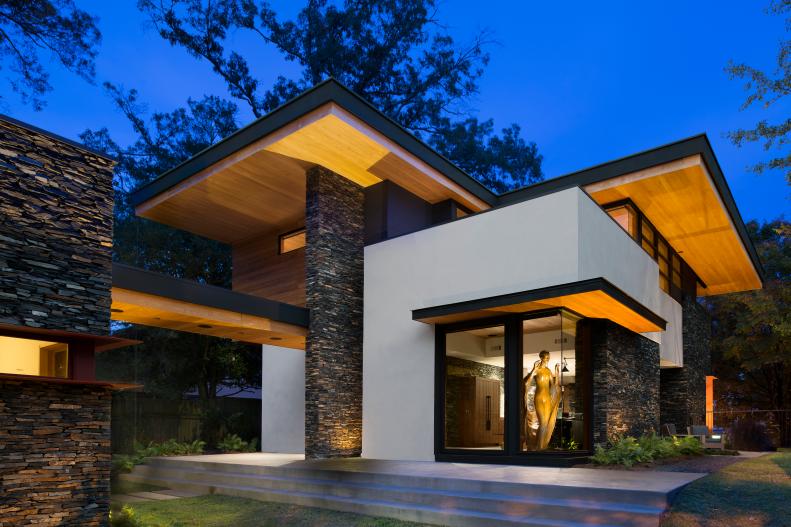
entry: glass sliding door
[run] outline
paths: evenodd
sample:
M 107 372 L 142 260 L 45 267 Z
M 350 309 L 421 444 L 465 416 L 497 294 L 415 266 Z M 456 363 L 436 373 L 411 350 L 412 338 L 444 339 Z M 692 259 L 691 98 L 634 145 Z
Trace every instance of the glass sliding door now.
M 502 450 L 504 442 L 505 400 L 505 358 L 504 325 L 450 332 L 445 335 L 445 447 L 451 449 L 490 450 Z
M 520 449 L 524 452 L 557 451 L 572 451 L 581 449 L 585 441 L 584 416 L 583 379 L 578 379 L 577 342 L 577 327 L 578 317 L 562 311 L 549 316 L 527 318 L 522 323 L 522 373 L 520 427 Z
M 439 328 L 437 355 L 437 455 L 455 459 L 487 460 L 495 456 L 514 463 L 526 462 L 538 455 L 560 454 L 569 457 L 584 455 L 589 449 L 590 360 L 583 321 L 572 313 L 560 309 L 543 312 L 508 315 L 480 322 L 460 323 Z

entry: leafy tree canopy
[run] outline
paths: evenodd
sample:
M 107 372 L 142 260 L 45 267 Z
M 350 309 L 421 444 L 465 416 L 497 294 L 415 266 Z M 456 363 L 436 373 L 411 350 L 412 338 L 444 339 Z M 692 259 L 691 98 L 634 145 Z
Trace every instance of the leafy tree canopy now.
M 791 249 L 789 242 L 791 225 L 783 219 L 761 225 L 753 221 L 747 225 L 766 272 L 765 286 L 762 290 L 718 296 L 707 301 L 713 320 L 713 343 L 712 350 L 716 375 L 720 378 L 721 389 L 727 402 L 734 406 L 778 411 L 776 418 L 785 434 L 781 439 L 783 446 L 791 446 L 791 439 L 788 435 L 791 428 L 787 422 L 791 417 L 791 349 Z
M 0 68 L 7 71 L 6 79 L 13 91 L 19 94 L 24 103 L 30 103 L 37 111 L 44 107 L 43 95 L 52 90 L 48 74 L 42 65 L 41 52 L 49 52 L 62 66 L 91 82 L 96 74 L 94 61 L 101 38 L 100 32 L 96 26 L 97 19 L 76 7 L 73 0 L 0 0 Z
M 726 69 L 731 78 L 745 81 L 744 87 L 749 94 L 741 107 L 745 109 L 755 104 L 761 104 L 765 109 L 782 101 L 787 101 L 786 97 L 791 93 L 791 40 L 783 39 L 780 43 L 776 60 L 777 66 L 773 72 L 768 73 L 742 63 L 731 62 Z M 764 150 L 772 152 L 772 157 L 767 161 L 757 163 L 752 167 L 754 172 L 759 173 L 769 170 L 784 170 L 787 183 L 791 184 L 791 153 L 789 149 L 791 126 L 791 117 L 772 124 L 766 120 L 761 120 L 751 129 L 739 129 L 727 134 L 732 142 L 739 147 L 746 143 L 762 141 Z M 785 16 L 786 33 L 791 29 L 791 0 L 773 0 L 766 11 L 770 14 Z
M 138 7 L 149 16 L 161 36 L 172 45 L 183 48 L 193 57 L 207 62 L 227 86 L 228 94 L 258 117 L 321 81 L 332 77 L 349 87 L 397 122 L 436 148 L 484 184 L 499 192 L 543 180 L 540 155 L 535 144 L 522 138 L 520 127 L 513 125 L 496 134 L 492 121 L 479 122 L 471 113 L 470 103 L 478 90 L 478 81 L 490 58 L 484 47 L 490 42 L 485 32 L 476 34 L 469 45 L 460 47 L 437 21 L 435 0 L 349 0 L 340 6 L 321 0 L 309 0 L 294 20 L 281 20 L 268 2 L 251 0 L 139 0 Z M 268 88 L 253 72 L 254 58 L 229 47 L 229 34 L 241 31 L 255 35 L 262 46 L 274 46 L 286 60 L 300 64 L 302 74 L 293 80 L 281 76 Z M 137 96 L 109 84 L 109 91 L 122 110 L 136 106 Z M 138 111 L 132 123 L 138 133 L 145 136 L 147 125 Z M 214 97 L 206 103 L 228 106 L 234 104 Z

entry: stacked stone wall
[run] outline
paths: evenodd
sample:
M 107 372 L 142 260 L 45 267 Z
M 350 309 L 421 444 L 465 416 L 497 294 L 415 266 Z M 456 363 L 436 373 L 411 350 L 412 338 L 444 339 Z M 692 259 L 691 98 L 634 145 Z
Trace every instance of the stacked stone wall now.
M 113 210 L 112 170 L 113 162 L 76 145 L 28 127 L 0 119 L 0 323 L 104 335 L 109 332 Z
M 688 426 L 705 424 L 705 406 L 706 376 L 711 370 L 710 346 L 711 334 L 711 320 L 705 309 L 693 298 L 689 297 L 682 302 L 682 310 L 683 366 L 679 368 L 665 368 L 661 370 L 660 395 L 660 404 L 661 424 L 674 424 L 678 433 L 685 433 Z
M 76 526 L 107 525 L 111 460 L 110 437 L 110 416 L 111 392 L 103 387 L 45 381 L 22 381 L 0 380 L 0 526 L 41 525 Z

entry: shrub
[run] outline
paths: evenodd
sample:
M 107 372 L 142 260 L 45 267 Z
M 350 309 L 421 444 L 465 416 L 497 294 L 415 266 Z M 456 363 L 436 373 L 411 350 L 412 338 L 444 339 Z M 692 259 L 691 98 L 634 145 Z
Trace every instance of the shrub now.
M 774 446 L 765 422 L 757 420 L 750 416 L 746 416 L 734 420 L 731 424 L 728 435 L 729 441 L 729 447 L 739 450 L 758 451 L 763 451 L 774 450 Z
M 133 509 L 128 505 L 124 505 L 121 509 L 110 510 L 110 526 L 113 527 L 145 527 L 144 526 L 140 519 L 136 517 Z
M 678 455 L 702 455 L 704 452 L 704 448 L 700 440 L 695 437 L 686 436 L 684 437 L 674 437 L 672 439 L 673 443 Z
M 694 437 L 660 437 L 652 433 L 645 434 L 638 439 L 630 436 L 617 436 L 612 439 L 609 447 L 596 446 L 595 454 L 591 457 L 591 462 L 602 465 L 621 465 L 629 468 L 636 463 L 645 463 L 660 459 L 664 459 L 688 455 L 700 455 L 704 454 L 704 448 L 698 439 Z
M 243 440 L 237 434 L 231 434 L 224 437 L 217 445 L 218 449 L 224 452 L 228 453 L 249 452 L 253 452 L 257 451 L 257 437 L 248 442 Z
M 135 456 L 140 458 L 151 457 L 173 456 L 186 455 L 202 454 L 204 450 L 206 443 L 200 440 L 196 440 L 191 442 L 179 442 L 174 439 L 170 439 L 162 443 L 151 442 L 146 446 L 136 445 L 135 452 Z

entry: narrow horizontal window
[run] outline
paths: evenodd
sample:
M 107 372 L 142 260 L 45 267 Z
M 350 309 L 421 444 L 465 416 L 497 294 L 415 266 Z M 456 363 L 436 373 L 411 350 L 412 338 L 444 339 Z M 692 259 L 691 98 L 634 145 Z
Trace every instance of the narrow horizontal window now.
M 306 232 L 304 228 L 296 231 L 283 234 L 279 236 L 279 253 L 282 254 L 290 252 L 305 247 L 306 243 Z
M 68 378 L 68 345 L 64 343 L 45 341 L 12 337 L 0 336 L 0 373 L 22 375 L 64 378 Z

